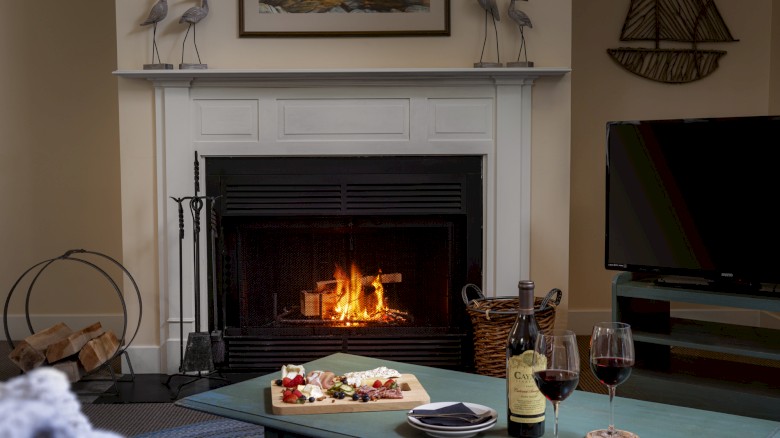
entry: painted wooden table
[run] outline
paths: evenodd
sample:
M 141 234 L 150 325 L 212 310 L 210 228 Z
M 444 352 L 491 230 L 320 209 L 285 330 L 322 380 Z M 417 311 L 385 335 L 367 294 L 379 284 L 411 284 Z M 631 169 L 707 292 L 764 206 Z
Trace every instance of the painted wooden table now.
M 176 402 L 177 405 L 266 426 L 266 436 L 355 437 L 422 437 L 427 435 L 405 423 L 407 410 L 372 412 L 300 415 L 273 415 L 272 410 L 272 392 L 268 382 L 279 377 L 277 372 L 184 398 Z M 723 437 L 780 438 L 780 423 L 764 420 L 617 397 L 615 401 L 616 426 L 635 432 L 642 438 Z M 477 437 L 507 437 L 505 390 L 505 379 L 338 353 L 304 364 L 307 370 L 319 369 L 340 372 L 364 370 L 385 366 L 416 376 L 429 394 L 432 402 L 463 401 L 492 407 L 498 411 L 499 421 L 493 429 L 482 433 Z M 582 438 L 588 431 L 606 427 L 609 415 L 608 397 L 576 390 L 560 407 L 559 438 Z M 553 436 L 553 419 L 552 410 L 548 402 L 546 433 L 547 438 Z

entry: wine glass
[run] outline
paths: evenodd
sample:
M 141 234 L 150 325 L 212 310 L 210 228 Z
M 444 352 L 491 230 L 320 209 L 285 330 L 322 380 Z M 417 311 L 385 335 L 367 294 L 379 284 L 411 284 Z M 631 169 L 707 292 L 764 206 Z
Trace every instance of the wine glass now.
M 623 430 L 614 429 L 614 408 L 613 399 L 615 395 L 616 386 L 628 379 L 631 373 L 635 360 L 634 346 L 631 328 L 629 324 L 617 322 L 601 322 L 594 325 L 590 343 L 590 368 L 599 381 L 606 385 L 609 391 L 610 419 L 608 429 L 602 429 L 589 432 L 586 438 L 635 438 L 636 434 Z
M 558 438 L 558 405 L 570 395 L 578 385 L 580 372 L 580 360 L 575 333 L 569 330 L 555 330 L 547 334 L 540 333 L 535 343 L 535 352 L 532 365 L 534 380 L 541 393 L 553 404 L 555 418 L 554 437 Z

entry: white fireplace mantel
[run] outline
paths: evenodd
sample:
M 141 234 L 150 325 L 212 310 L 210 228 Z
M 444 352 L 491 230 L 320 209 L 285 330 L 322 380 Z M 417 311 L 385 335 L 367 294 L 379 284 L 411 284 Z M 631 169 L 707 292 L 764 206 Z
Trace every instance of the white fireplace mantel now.
M 193 195 L 193 163 L 196 151 L 203 172 L 206 156 L 335 156 L 360 155 L 478 155 L 483 157 L 483 289 L 490 295 L 512 293 L 519 280 L 530 276 L 531 137 L 532 87 L 536 79 L 560 77 L 571 71 L 567 68 L 398 68 L 388 69 L 276 70 L 118 70 L 113 73 L 121 78 L 149 80 L 154 85 L 157 177 L 157 210 L 160 307 L 165 343 L 161 357 L 161 371 L 175 374 L 179 363 L 179 323 L 184 324 L 186 333 L 194 330 L 192 293 L 184 293 L 183 321 L 179 320 L 178 211 L 171 198 Z M 200 271 L 201 331 L 208 330 L 207 313 L 206 249 L 204 237 L 200 253 L 204 259 Z M 190 292 L 194 283 L 192 263 L 183 264 L 183 289 Z M 193 260 L 191 244 L 184 247 L 184 261 Z

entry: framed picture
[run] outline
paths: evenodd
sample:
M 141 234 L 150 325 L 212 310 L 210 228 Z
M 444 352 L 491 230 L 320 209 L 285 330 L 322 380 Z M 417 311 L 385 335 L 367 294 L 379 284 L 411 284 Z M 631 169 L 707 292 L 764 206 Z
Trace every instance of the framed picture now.
M 398 36 L 450 36 L 450 0 L 355 0 L 347 2 L 338 0 L 311 0 L 305 1 L 283 0 L 239 0 L 239 37 L 357 37 L 370 36 L 375 37 Z

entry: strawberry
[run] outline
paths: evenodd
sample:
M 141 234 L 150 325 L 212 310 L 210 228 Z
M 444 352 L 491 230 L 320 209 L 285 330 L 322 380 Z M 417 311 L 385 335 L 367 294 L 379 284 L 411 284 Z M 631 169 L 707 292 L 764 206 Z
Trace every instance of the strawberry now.
M 372 386 L 374 388 L 378 388 L 382 387 L 383 384 L 382 383 L 380 380 L 375 380 L 375 381 Z
M 391 389 L 397 387 L 397 383 L 392 379 L 388 379 L 384 384 L 383 386 L 386 388 Z
M 305 383 L 304 378 L 302 375 L 298 374 L 292 380 L 292 382 L 295 384 L 292 386 L 296 386 L 301 385 Z
M 291 392 L 295 395 L 295 396 L 299 398 L 302 397 L 302 393 L 297 389 L 296 389 Z
M 294 381 L 288 377 L 284 377 L 282 381 L 282 386 L 286 387 L 290 387 L 297 386 L 292 383 Z
M 294 394 L 292 390 L 288 389 L 283 391 L 283 398 Z
M 299 398 L 293 394 L 291 392 L 291 394 L 284 396 L 283 401 L 285 403 L 298 403 Z

